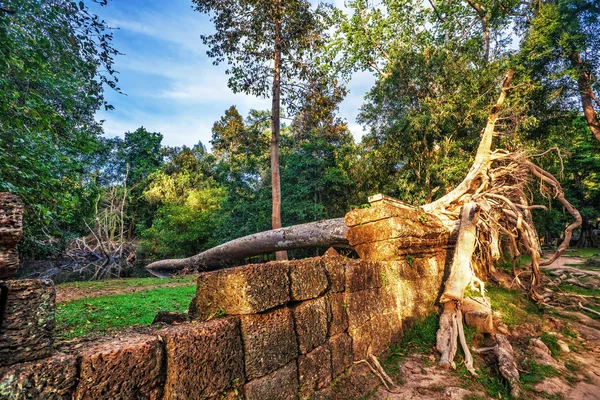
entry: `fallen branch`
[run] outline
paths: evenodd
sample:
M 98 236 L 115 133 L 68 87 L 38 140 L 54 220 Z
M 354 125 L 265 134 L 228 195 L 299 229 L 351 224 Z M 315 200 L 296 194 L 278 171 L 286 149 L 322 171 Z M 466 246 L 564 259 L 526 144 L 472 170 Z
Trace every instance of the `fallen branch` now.
M 210 270 L 222 268 L 229 265 L 235 261 L 254 256 L 285 250 L 310 247 L 350 247 L 346 238 L 347 229 L 343 218 L 338 218 L 276 229 L 246 236 L 220 245 L 188 258 L 163 260 L 151 263 L 145 267 L 149 272 L 158 277 L 166 277 L 170 274 L 186 268 L 198 270 Z

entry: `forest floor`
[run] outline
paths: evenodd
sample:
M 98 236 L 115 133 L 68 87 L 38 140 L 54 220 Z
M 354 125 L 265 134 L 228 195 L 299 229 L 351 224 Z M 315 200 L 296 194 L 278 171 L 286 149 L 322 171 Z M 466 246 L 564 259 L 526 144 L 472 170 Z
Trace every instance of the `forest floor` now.
M 490 286 L 488 293 L 495 313 L 494 318 L 506 324 L 510 332 L 509 339 L 513 347 L 519 371 L 523 399 L 600 399 L 600 316 L 582 309 L 577 305 L 582 301 L 589 309 L 600 310 L 599 274 L 600 270 L 600 250 L 582 250 L 572 250 L 544 269 L 548 285 L 554 292 L 554 297 L 547 307 L 539 308 L 528 300 L 519 290 Z M 435 346 L 436 315 L 432 315 L 422 323 L 415 325 L 403 342 L 392 348 L 384 367 L 398 385 L 388 390 L 382 386 L 369 398 L 378 400 L 447 399 L 481 400 L 487 399 L 510 398 L 510 388 L 500 376 L 494 361 L 489 356 L 473 354 L 478 377 L 473 377 L 467 372 L 459 352 L 456 370 L 448 370 L 437 366 L 438 355 Z M 490 338 L 467 327 L 467 339 L 474 349 L 492 345 Z

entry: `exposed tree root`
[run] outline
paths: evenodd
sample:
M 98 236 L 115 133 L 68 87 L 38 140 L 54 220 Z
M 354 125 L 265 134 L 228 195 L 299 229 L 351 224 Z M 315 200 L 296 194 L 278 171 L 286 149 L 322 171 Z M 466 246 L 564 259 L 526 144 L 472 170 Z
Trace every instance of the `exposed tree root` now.
M 378 377 L 388 392 L 393 393 L 395 392 L 396 384 L 389 376 L 382 367 L 377 358 L 372 354 L 368 354 L 367 359 L 360 360 L 353 363 L 356 364 L 360 364 L 365 363 L 373 373 L 377 377 Z
M 540 266 L 554 261 L 567 248 L 573 230 L 581 224 L 581 217 L 578 212 L 565 198 L 561 186 L 553 176 L 531 162 L 525 154 L 498 150 L 492 151 L 492 142 L 500 112 L 509 90 L 513 73 L 509 70 L 503 84 L 501 94 L 491 111 L 473 164 L 465 179 L 452 191 L 438 200 L 422 207 L 427 212 L 446 220 L 446 226 L 451 226 L 454 221 L 460 221 L 458 236 L 450 271 L 440 301 L 443 306 L 437 338 L 437 347 L 441 354 L 440 365 L 454 368 L 458 337 L 465 354 L 465 364 L 470 373 L 475 374 L 472 357 L 468 349 L 462 328 L 463 322 L 461 308 L 465 290 L 470 285 L 474 290 L 477 283 L 484 299 L 484 285 L 475 272 L 489 276 L 493 271 L 493 262 L 500 257 L 500 236 L 508 237 L 511 253 L 515 259 L 519 254 L 518 243 L 530 253 L 532 261 L 529 288 L 529 296 L 537 302 L 545 301 L 547 295 L 541 291 L 542 280 Z M 532 208 L 540 208 L 529 204 L 528 188 L 533 179 L 537 179 L 543 192 L 550 193 L 570 212 L 574 220 L 565 231 L 565 238 L 552 258 L 541 263 L 541 251 L 531 212 Z M 519 377 L 510 344 L 503 334 L 495 334 L 497 345 L 493 348 L 502 374 L 510 384 L 513 396 L 519 396 Z

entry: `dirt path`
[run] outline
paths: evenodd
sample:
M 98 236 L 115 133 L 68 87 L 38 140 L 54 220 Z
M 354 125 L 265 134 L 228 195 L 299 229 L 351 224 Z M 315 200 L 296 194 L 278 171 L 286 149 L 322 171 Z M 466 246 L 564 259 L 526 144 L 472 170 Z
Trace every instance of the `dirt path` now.
M 542 269 L 551 270 L 555 270 L 559 269 L 577 273 L 583 273 L 594 276 L 600 278 L 600 271 L 596 271 L 588 269 L 581 269 L 572 265 L 580 265 L 584 263 L 586 259 L 579 257 L 575 257 L 561 256 L 551 264 L 546 266 L 539 267 Z
M 174 282 L 144 286 L 136 286 L 116 288 L 80 288 L 69 286 L 66 287 L 56 286 L 56 304 L 84 298 L 91 298 L 108 295 L 127 293 L 134 293 L 159 288 L 167 288 L 187 286 L 195 284 L 195 281 L 188 281 L 184 282 Z

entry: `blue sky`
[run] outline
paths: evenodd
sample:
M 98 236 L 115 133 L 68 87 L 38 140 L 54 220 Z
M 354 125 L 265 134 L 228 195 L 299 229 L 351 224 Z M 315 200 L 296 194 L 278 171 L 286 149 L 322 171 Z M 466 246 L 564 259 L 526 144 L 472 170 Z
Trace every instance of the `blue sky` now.
M 105 97 L 116 110 L 98 112 L 97 118 L 104 120 L 104 129 L 107 136 L 117 136 L 144 126 L 148 131 L 160 132 L 164 135 L 163 144 L 172 146 L 193 145 L 200 141 L 210 147 L 211 127 L 231 105 L 236 105 L 244 117 L 250 109 L 270 109 L 270 100 L 234 93 L 227 87 L 227 78 L 224 66 L 214 66 L 206 54 L 206 49 L 199 36 L 214 30 L 207 16 L 193 10 L 191 0 L 113 0 L 103 7 L 90 4 L 90 8 L 111 26 L 119 29 L 114 32 L 114 46 L 125 55 L 116 57 L 115 68 L 119 73 L 119 86 L 126 95 L 121 95 L 108 89 Z M 346 120 L 357 141 L 362 135 L 362 128 L 354 121 L 365 94 L 375 81 L 370 72 L 356 73 L 349 85 L 350 93 L 340 106 L 339 115 Z M 337 6 L 343 6 L 343 0 L 335 0 Z

